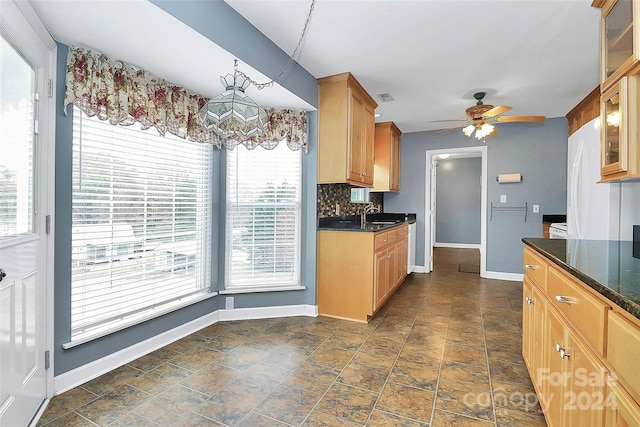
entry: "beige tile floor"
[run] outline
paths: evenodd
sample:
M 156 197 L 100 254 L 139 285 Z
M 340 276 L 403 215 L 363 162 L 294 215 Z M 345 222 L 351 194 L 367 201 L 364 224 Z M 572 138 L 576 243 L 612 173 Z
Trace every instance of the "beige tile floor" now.
M 482 279 L 476 274 L 458 272 L 458 263 L 477 259 L 477 251 L 436 248 L 434 273 L 411 275 L 368 325 L 323 317 L 302 317 L 217 323 L 54 398 L 39 421 L 38 426 L 250 426 L 545 426 L 521 354 L 521 283 Z

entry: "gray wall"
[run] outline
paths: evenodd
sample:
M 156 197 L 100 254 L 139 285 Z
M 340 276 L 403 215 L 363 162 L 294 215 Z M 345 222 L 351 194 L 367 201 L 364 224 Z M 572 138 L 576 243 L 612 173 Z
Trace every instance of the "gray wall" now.
M 481 244 L 481 186 L 482 164 L 481 157 L 469 158 L 439 160 L 436 172 L 436 243 Z
M 56 117 L 55 189 L 56 195 L 55 220 L 54 289 L 54 375 L 59 375 L 193 320 L 224 307 L 224 298 L 220 296 L 209 299 L 68 350 L 62 350 L 62 344 L 70 341 L 71 299 L 71 237 L 72 121 L 71 106 L 67 115 L 62 111 L 68 46 L 58 43 L 57 86 L 58 109 Z M 162 1 L 156 3 L 170 12 L 179 12 L 182 19 L 208 37 L 222 37 L 222 46 L 267 76 L 275 77 L 286 63 L 287 55 L 260 33 L 223 1 Z M 311 111 L 308 115 L 309 153 L 303 156 L 303 183 L 301 281 L 307 290 L 234 295 L 236 308 L 259 307 L 304 304 L 315 304 L 316 212 L 317 113 Z M 215 152 L 213 177 L 217 185 L 213 202 L 218 214 L 214 214 L 213 259 L 212 290 L 221 290 L 224 284 L 224 196 L 225 181 L 224 152 Z M 316 78 L 297 65 L 291 70 L 282 85 L 314 106 L 318 104 Z M 234 37 L 240 30 L 244 37 Z M 234 30 L 228 29 L 228 25 L 234 25 Z
M 523 273 L 522 266 L 523 237 L 542 237 L 542 213 L 566 213 L 566 172 L 568 131 L 566 118 L 547 119 L 544 123 L 505 123 L 499 125 L 500 132 L 497 136 L 487 139 L 488 152 L 487 245 L 487 270 L 492 272 Z M 426 150 L 467 147 L 484 144 L 472 138 L 467 138 L 460 132 L 454 131 L 435 137 L 431 136 L 434 132 L 406 133 L 402 135 L 401 160 L 401 191 L 397 194 L 389 193 L 385 195 L 384 206 L 386 212 L 415 212 L 417 216 L 417 248 L 416 259 L 417 265 L 424 265 L 425 247 L 425 190 Z M 499 203 L 499 194 L 507 194 L 509 206 L 517 206 L 526 202 L 540 205 L 540 214 L 533 214 L 529 208 L 527 222 L 522 216 L 508 213 L 497 215 L 490 222 L 490 202 Z M 523 173 L 524 181 L 516 184 L 497 184 L 496 179 L 497 174 L 514 172 Z

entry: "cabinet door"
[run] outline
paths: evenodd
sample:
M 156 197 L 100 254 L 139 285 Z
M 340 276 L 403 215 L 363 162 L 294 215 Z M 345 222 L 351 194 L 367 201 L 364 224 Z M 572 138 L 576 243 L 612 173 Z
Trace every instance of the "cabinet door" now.
M 601 25 L 602 39 L 602 75 L 603 89 L 607 87 L 630 69 L 639 58 L 638 51 L 639 46 L 635 46 L 638 32 L 637 22 L 633 23 L 638 13 L 636 0 L 618 0 L 609 2 L 602 10 L 603 16 Z
M 542 349 L 544 351 L 547 362 L 547 366 L 540 369 L 536 373 L 536 378 L 542 389 L 542 393 L 539 397 L 541 406 L 545 414 L 545 418 L 549 427 L 565 427 L 565 411 L 566 393 L 570 386 L 569 379 L 569 361 L 566 357 L 562 357 L 561 350 L 567 352 L 567 336 L 565 327 L 562 320 L 553 308 L 549 307 L 547 313 L 548 337 Z
M 407 261 L 408 257 L 408 239 L 405 232 L 405 236 L 400 244 L 401 252 L 398 260 L 401 272 L 401 276 L 400 281 L 404 280 L 407 275 L 408 263 Z
M 525 277 L 523 289 L 523 357 L 527 366 L 531 378 L 538 393 L 543 393 L 543 385 L 541 381 L 543 370 L 546 365 L 545 361 L 543 348 L 547 341 L 546 336 L 546 302 L 540 290 Z
M 391 150 L 390 167 L 389 165 L 390 173 L 390 191 L 400 192 L 400 135 L 393 131 L 392 130 L 391 145 Z
M 640 407 L 616 381 L 610 378 L 608 384 L 608 392 L 606 400 L 604 404 L 607 412 L 605 425 L 608 427 L 625 427 L 640 426 Z
M 606 382 L 608 374 L 606 369 L 580 339 L 570 332 L 567 350 L 571 368 L 570 384 L 570 388 L 565 394 L 564 405 L 568 420 L 565 425 L 579 427 L 585 426 L 600 427 L 604 425 L 606 404 L 608 404 Z
M 522 327 L 522 355 L 529 372 L 530 376 L 535 384 L 535 372 L 533 369 L 531 361 L 531 349 L 534 325 L 533 320 L 533 299 L 532 286 L 528 278 L 525 276 L 523 284 L 523 301 L 522 310 L 523 314 Z
M 531 340 L 531 365 L 535 376 L 537 377 L 541 371 L 548 364 L 542 349 L 547 339 L 547 321 L 546 316 L 547 304 L 542 292 L 535 284 L 532 288 L 532 302 L 531 306 L 532 312 L 532 320 L 533 328 Z
M 391 261 L 393 265 L 393 275 L 392 288 L 394 289 L 398 287 L 402 281 L 402 271 L 401 264 L 403 264 L 401 258 L 402 247 L 401 242 L 398 242 L 393 248 L 392 252 Z
M 375 135 L 375 125 L 374 108 L 366 102 L 364 105 L 363 119 L 362 123 L 364 136 L 362 158 L 362 183 L 368 186 L 373 186 L 374 178 L 374 157 Z
M 618 83 L 602 94 L 601 119 L 601 173 L 604 178 L 607 175 L 623 172 L 627 170 L 627 153 L 628 145 L 626 129 L 627 129 L 627 77 L 623 77 Z
M 366 138 L 364 122 L 366 113 L 365 108 L 365 100 L 355 91 L 349 88 L 349 131 L 347 151 L 347 157 L 348 161 L 347 168 L 347 180 L 356 183 L 362 183 L 363 181 L 365 148 Z
M 389 250 L 382 250 L 375 253 L 375 259 L 374 294 L 373 309 L 374 311 L 378 310 L 383 303 L 389 290 Z

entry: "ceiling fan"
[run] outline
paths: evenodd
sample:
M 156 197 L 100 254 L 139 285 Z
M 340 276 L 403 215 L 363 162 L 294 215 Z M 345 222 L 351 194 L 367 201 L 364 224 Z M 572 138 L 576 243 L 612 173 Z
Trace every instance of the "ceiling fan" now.
M 483 103 L 483 99 L 487 93 L 478 91 L 474 96 L 477 101 L 476 105 L 467 108 L 466 113 L 469 119 L 451 120 L 438 120 L 433 122 L 464 122 L 457 125 L 432 134 L 435 136 L 460 128 L 467 137 L 475 136 L 475 138 L 484 140 L 487 137 L 495 136 L 498 132 L 495 126 L 496 123 L 515 122 L 541 122 L 545 120 L 545 116 L 499 116 L 513 108 L 509 106 L 495 106 Z

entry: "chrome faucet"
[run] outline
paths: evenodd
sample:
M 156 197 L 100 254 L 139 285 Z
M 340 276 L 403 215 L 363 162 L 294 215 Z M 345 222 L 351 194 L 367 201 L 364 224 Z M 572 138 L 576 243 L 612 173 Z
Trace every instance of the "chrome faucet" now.
M 365 204 L 360 215 L 361 217 L 361 225 L 363 225 L 368 221 L 366 221 L 368 212 L 369 213 L 375 213 L 380 212 L 380 208 L 371 203 L 367 203 L 369 204 Z

